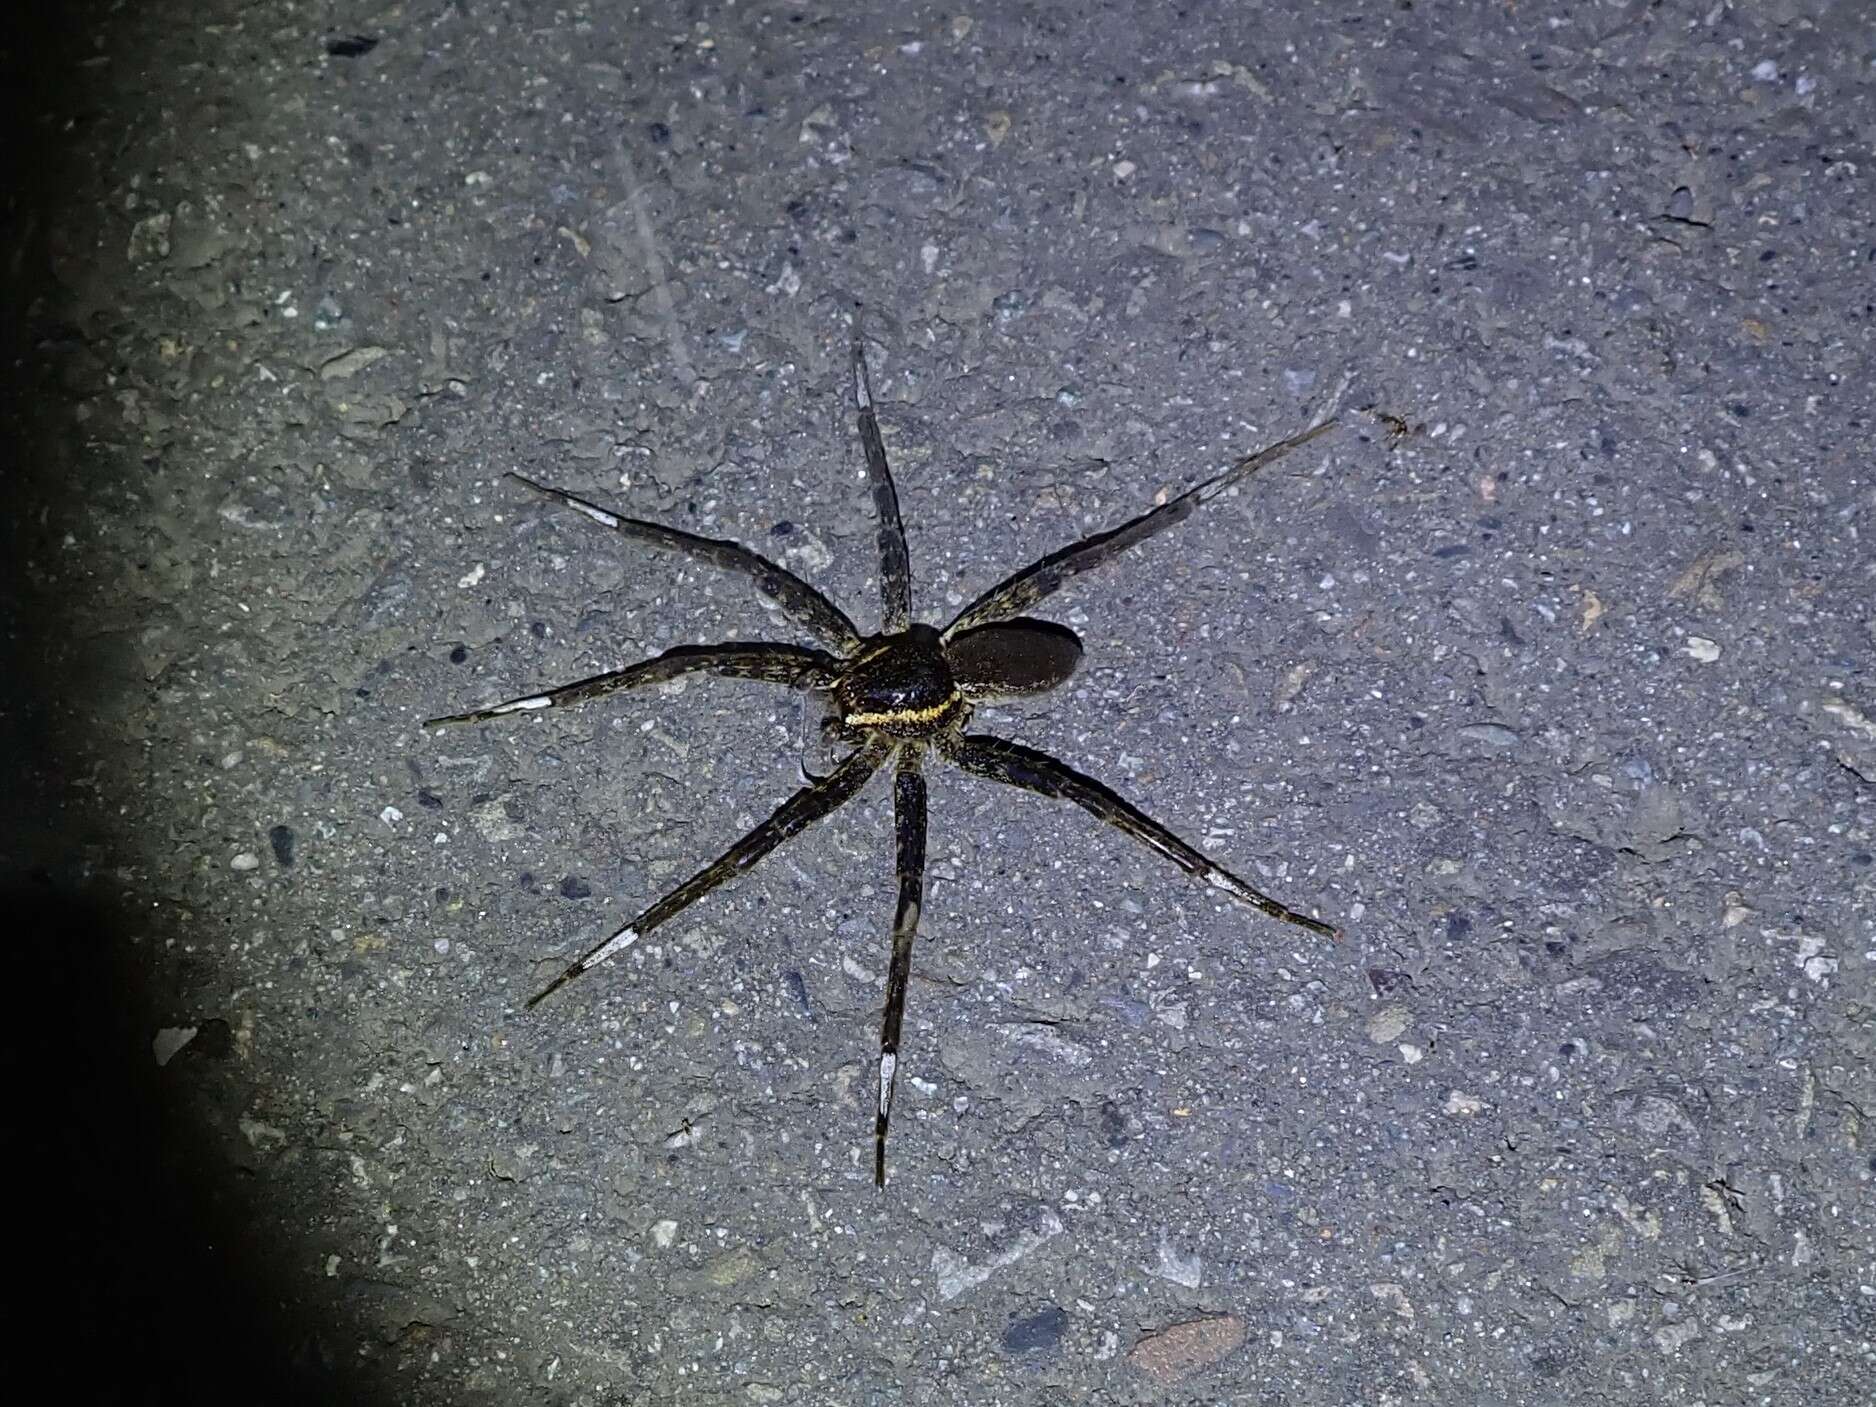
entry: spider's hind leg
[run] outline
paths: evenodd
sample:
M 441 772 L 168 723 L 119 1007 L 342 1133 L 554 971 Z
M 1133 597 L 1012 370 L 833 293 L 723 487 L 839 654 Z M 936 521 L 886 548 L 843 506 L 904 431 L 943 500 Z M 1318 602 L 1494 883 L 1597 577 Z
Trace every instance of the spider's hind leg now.
M 1096 780 L 1039 751 L 986 733 L 938 739 L 938 745 L 947 758 L 967 772 L 1057 799 L 1070 800 L 1103 821 L 1118 828 L 1218 890 L 1275 918 L 1338 940 L 1342 935 L 1335 926 L 1287 907 L 1215 862 Z
M 885 1148 L 895 1090 L 901 1034 L 915 935 L 921 912 L 926 853 L 927 791 L 921 768 L 923 745 L 911 744 L 900 751 L 895 790 L 895 816 L 898 892 L 886 1001 L 882 1020 L 875 1139 L 876 1186 L 885 1187 Z
M 890 752 L 891 741 L 883 738 L 869 741 L 845 759 L 831 774 L 796 792 L 765 820 L 731 846 L 723 855 L 648 907 L 630 922 L 567 967 L 549 985 L 525 1003 L 530 1009 L 589 969 L 598 966 L 721 885 L 750 868 L 785 841 L 836 810 L 857 795 Z

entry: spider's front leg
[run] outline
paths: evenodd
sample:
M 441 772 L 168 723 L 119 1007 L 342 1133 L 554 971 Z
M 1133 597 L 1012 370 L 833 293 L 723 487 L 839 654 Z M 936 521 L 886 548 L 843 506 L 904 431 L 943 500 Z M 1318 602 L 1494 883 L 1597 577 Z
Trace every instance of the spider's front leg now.
M 858 428 L 864 451 L 877 520 L 877 541 L 881 560 L 882 630 L 886 634 L 904 630 L 910 623 L 911 596 L 909 557 L 899 506 L 875 410 L 861 332 L 856 319 L 851 349 Z

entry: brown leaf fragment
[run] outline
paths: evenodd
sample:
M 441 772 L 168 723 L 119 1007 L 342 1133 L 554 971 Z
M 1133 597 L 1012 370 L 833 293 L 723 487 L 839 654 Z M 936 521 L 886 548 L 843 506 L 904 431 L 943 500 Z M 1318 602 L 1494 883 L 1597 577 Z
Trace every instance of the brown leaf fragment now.
M 1585 635 L 1595 628 L 1606 612 L 1606 608 L 1600 597 L 1594 590 L 1581 588 L 1579 635 Z
M 1717 611 L 1724 609 L 1724 600 L 1718 589 L 1719 578 L 1745 564 L 1744 554 L 1736 548 L 1721 547 L 1707 550 L 1677 576 L 1668 589 L 1669 598 L 1676 601 L 1691 602 L 1706 610 Z
M 1142 1337 L 1129 1353 L 1129 1361 L 1134 1367 L 1163 1384 L 1177 1383 L 1214 1365 L 1239 1348 L 1247 1337 L 1247 1326 L 1238 1316 L 1222 1315 L 1182 1322 Z
M 1291 666 L 1278 680 L 1272 694 L 1272 711 L 1279 714 L 1288 712 L 1295 700 L 1318 667 L 1308 661 Z

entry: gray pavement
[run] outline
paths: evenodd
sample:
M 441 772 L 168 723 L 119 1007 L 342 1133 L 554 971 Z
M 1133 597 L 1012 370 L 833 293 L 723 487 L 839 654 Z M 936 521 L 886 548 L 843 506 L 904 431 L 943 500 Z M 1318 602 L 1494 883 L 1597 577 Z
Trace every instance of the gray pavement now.
M 1859 3 L 838 6 L 769 4 L 279 6 L 221 1 L 76 16 L 39 56 L 9 227 L 15 369 L 8 891 L 31 934 L 22 993 L 31 1179 L 70 1233 L 41 1232 L 63 1324 L 129 1324 L 153 1394 L 440 1404 L 1853 1403 L 1876 1381 L 1876 478 L 1871 477 L 1876 35 Z M 1084 639 L 1083 670 L 1055 697 L 983 721 L 1087 769 L 1260 886 L 1347 929 L 1339 945 L 1262 919 L 1072 809 L 935 768 L 929 878 L 885 1193 L 871 1185 L 873 1070 L 894 886 L 887 783 L 531 1013 L 542 981 L 740 835 L 798 784 L 813 707 L 767 685 L 701 680 L 557 714 L 424 735 L 419 721 L 709 639 L 800 638 L 738 578 L 606 537 L 502 480 L 508 469 L 783 560 L 872 626 L 878 573 L 843 360 L 853 307 L 864 305 L 922 617 L 940 621 L 1009 569 L 1179 491 L 1332 410 L 1342 427 L 1040 610 Z

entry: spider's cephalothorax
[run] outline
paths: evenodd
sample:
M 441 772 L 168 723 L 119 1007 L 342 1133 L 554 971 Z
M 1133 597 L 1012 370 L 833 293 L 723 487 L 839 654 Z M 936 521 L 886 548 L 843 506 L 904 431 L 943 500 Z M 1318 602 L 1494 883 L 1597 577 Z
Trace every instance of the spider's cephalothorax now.
M 963 725 L 970 708 L 948 663 L 938 629 L 917 623 L 903 631 L 865 641 L 858 656 L 844 668 L 833 691 L 841 726 L 847 730 L 875 729 L 899 738 L 927 737 L 945 728 Z
M 923 766 L 929 752 L 971 774 L 1076 804 L 1222 892 L 1279 920 L 1335 937 L 1334 926 L 1287 907 L 1215 862 L 1100 783 L 1048 755 L 989 734 L 965 732 L 973 703 L 1052 691 L 1073 674 L 1083 650 L 1073 631 L 1022 615 L 1071 579 L 1183 520 L 1204 503 L 1332 427 L 1329 420 L 1269 447 L 1137 518 L 1049 555 L 986 591 L 942 629 L 911 622 L 910 569 L 898 505 L 874 409 L 862 346 L 856 331 L 851 356 L 859 429 L 877 516 L 884 610 L 880 634 L 864 636 L 840 608 L 803 579 L 738 544 L 618 515 L 567 492 L 514 476 L 530 489 L 629 539 L 675 549 L 745 575 L 824 648 L 765 642 L 680 647 L 625 668 L 474 711 L 430 720 L 431 725 L 478 723 L 513 714 L 545 711 L 699 672 L 833 692 L 837 735 L 853 748 L 827 775 L 813 779 L 719 857 L 569 965 L 527 1003 L 529 1007 L 625 948 L 850 799 L 889 761 L 894 771 L 898 893 L 881 1029 L 874 1134 L 876 1182 L 884 1186 L 886 1138 L 895 1091 L 901 1030 L 923 888 L 927 802 Z

